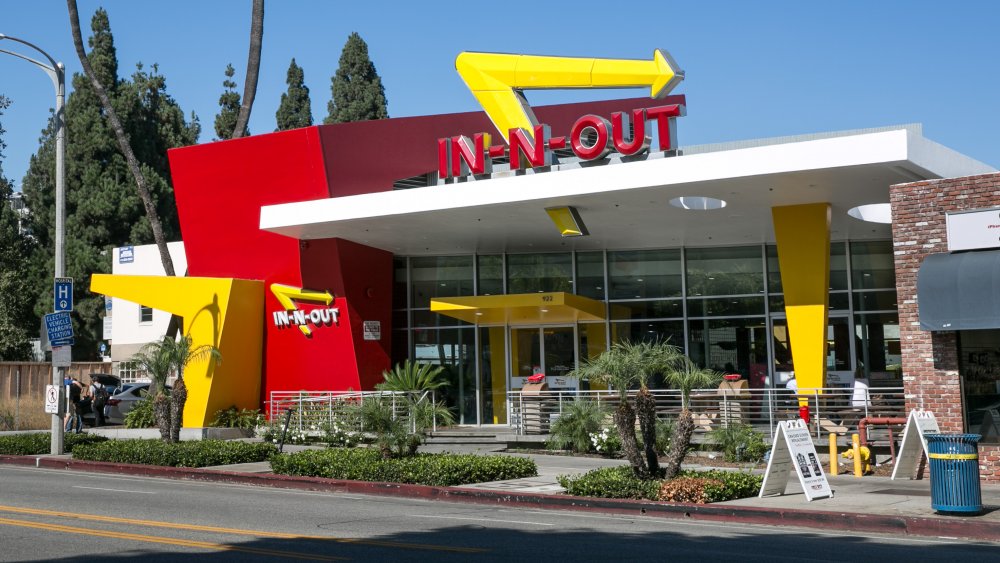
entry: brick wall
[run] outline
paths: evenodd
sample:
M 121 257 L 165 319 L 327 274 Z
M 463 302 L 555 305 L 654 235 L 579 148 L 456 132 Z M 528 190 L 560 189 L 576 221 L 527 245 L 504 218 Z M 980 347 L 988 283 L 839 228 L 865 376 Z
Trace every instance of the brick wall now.
M 934 413 L 943 432 L 963 432 L 962 402 L 958 369 L 956 332 L 931 332 L 922 330 L 919 325 L 916 289 L 918 270 L 924 258 L 930 254 L 947 252 L 946 212 L 1000 206 L 1000 174 L 983 175 L 939 180 L 930 180 L 892 186 L 890 190 L 893 224 L 893 237 L 904 387 L 907 409 L 922 407 Z M 979 448 L 982 480 L 1000 482 L 1000 446 L 990 445 Z

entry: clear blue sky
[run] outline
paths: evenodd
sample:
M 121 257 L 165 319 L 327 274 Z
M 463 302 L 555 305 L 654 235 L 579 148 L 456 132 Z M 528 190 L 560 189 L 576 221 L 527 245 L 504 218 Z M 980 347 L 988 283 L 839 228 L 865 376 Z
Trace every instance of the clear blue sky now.
M 991 165 L 1000 167 L 1000 36 L 996 32 L 1000 1 L 861 1 L 819 2 L 667 1 L 620 4 L 582 0 L 572 3 L 493 3 L 485 2 L 268 0 L 266 7 L 262 68 L 250 129 L 254 134 L 272 131 L 289 61 L 293 56 L 302 67 L 312 96 L 314 121 L 322 122 L 330 95 L 330 81 L 348 33 L 357 30 L 369 45 L 370 54 L 385 85 L 391 117 L 478 110 L 478 106 L 454 70 L 454 57 L 463 50 L 615 58 L 649 58 L 654 48 L 668 49 L 688 76 L 674 92 L 687 94 L 688 114 L 678 125 L 680 145 L 688 145 L 919 122 L 928 138 Z M 225 64 L 234 63 L 241 92 L 248 47 L 250 0 L 79 1 L 82 24 L 89 31 L 89 20 L 98 5 L 108 10 L 122 74 L 130 74 L 136 62 L 159 64 L 171 94 L 188 114 L 194 110 L 204 126 L 200 142 L 211 142 Z M 0 54 L 0 91 L 15 102 L 2 118 L 8 146 L 2 165 L 5 175 L 19 185 L 55 97 L 46 75 L 13 57 Z M 66 64 L 70 73 L 80 70 L 72 45 L 65 2 L 58 0 L 0 0 L 0 32 L 32 41 Z M 643 95 L 636 90 L 592 92 L 528 92 L 533 104 Z M 0 49 L 15 46 L 4 40 Z

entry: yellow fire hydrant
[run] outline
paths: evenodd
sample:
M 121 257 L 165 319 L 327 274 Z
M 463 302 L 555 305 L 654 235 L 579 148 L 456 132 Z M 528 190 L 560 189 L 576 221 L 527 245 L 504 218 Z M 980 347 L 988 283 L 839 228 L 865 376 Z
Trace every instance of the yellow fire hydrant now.
M 872 472 L 871 455 L 870 449 L 866 446 L 862 446 L 858 448 L 860 453 L 861 467 L 862 474 L 869 474 Z M 849 460 L 854 460 L 854 449 L 849 449 L 842 453 L 842 458 Z

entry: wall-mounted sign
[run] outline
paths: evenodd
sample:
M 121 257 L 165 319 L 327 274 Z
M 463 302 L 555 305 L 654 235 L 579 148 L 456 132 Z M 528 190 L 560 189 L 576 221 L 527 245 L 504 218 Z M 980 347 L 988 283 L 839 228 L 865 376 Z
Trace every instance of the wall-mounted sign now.
M 367 341 L 377 341 L 381 340 L 381 326 L 380 321 L 363 321 L 363 339 Z
M 320 303 L 329 306 L 333 301 L 333 296 L 328 292 L 322 292 L 289 286 L 281 284 L 271 284 L 270 289 L 284 309 L 272 312 L 272 319 L 276 328 L 288 328 L 296 325 L 304 336 L 311 337 L 313 329 L 323 327 L 339 325 L 339 307 L 322 307 L 309 310 L 299 309 L 297 301 Z
M 119 256 L 118 258 L 119 264 L 134 263 L 134 250 L 133 246 L 126 246 L 119 249 Z
M 959 212 L 946 214 L 948 251 L 954 251 L 1000 247 L 1000 208 Z
M 652 141 L 651 131 L 656 128 L 661 152 L 676 149 L 676 131 L 675 118 L 685 115 L 685 106 L 677 104 L 656 107 L 633 110 L 630 115 L 620 112 L 613 113 L 609 119 L 595 115 L 585 115 L 578 119 L 571 128 L 568 136 L 552 136 L 549 125 L 535 125 L 533 134 L 519 128 L 509 130 L 509 151 L 506 145 L 491 145 L 491 136 L 486 133 L 475 134 L 472 138 L 461 136 L 438 139 L 439 178 L 444 179 L 469 175 L 491 174 L 494 158 L 509 157 L 511 169 L 543 167 L 552 165 L 552 150 L 571 148 L 574 154 L 585 162 L 604 158 L 613 150 L 625 157 L 648 152 Z M 633 132 L 626 138 L 630 128 Z

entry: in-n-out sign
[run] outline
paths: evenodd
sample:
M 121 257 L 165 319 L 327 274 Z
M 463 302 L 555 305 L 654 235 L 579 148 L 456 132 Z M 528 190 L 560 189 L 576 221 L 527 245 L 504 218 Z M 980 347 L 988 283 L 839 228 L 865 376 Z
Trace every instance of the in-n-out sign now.
M 552 137 L 549 125 L 542 124 L 535 127 L 533 136 L 523 129 L 509 129 L 509 142 L 510 169 L 542 167 L 552 165 L 551 151 L 569 146 L 577 157 L 586 162 L 603 158 L 613 150 L 624 156 L 631 156 L 649 151 L 652 140 L 651 132 L 655 126 L 658 135 L 659 151 L 675 150 L 676 136 L 675 118 L 685 115 L 685 107 L 679 103 L 657 107 L 633 110 L 629 115 L 624 112 L 613 112 L 610 120 L 593 114 L 583 116 L 574 123 L 568 136 Z M 438 174 L 441 179 L 470 175 L 492 174 L 492 160 L 509 154 L 505 145 L 491 145 L 491 135 L 479 132 L 471 137 L 459 136 L 438 139 Z M 629 137 L 630 124 L 633 131 Z

